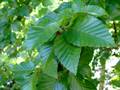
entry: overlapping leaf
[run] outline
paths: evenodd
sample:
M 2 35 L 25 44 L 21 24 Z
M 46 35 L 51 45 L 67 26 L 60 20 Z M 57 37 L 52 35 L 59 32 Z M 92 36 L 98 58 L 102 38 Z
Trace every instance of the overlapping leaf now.
M 59 27 L 57 23 L 51 23 L 45 27 L 37 26 L 32 26 L 29 32 L 28 33 L 27 38 L 24 45 L 26 46 L 26 47 L 31 49 L 32 48 L 37 47 L 43 44 L 49 40 L 55 33 L 56 32 L 59 30 Z
M 35 90 L 33 89 L 32 88 L 32 83 L 30 82 L 28 82 L 22 86 L 21 90 Z
M 115 20 L 120 20 L 120 1 L 118 0 L 106 0 L 105 6 L 106 4 L 106 10 L 109 14 L 110 15 L 110 19 Z
M 71 25 L 73 26 L 69 28 L 67 32 L 64 33 L 64 37 L 66 41 L 67 40 L 70 43 L 77 46 L 82 46 L 97 47 L 113 47 L 115 45 L 114 42 L 114 41 L 108 30 L 108 28 L 98 19 L 92 16 L 84 14 L 80 14 L 76 19 L 73 25 Z
M 91 69 L 89 65 L 90 61 L 91 61 L 93 56 L 94 50 L 93 48 L 82 48 L 81 55 L 79 63 L 78 68 L 77 76 L 81 76 L 81 74 L 84 78 L 88 77 L 86 78 L 91 78 L 92 72 L 91 74 Z
M 58 58 L 59 60 L 64 66 L 65 67 L 71 72 L 75 74 L 77 73 L 77 68 L 80 56 L 81 48 L 76 47 L 71 45 L 66 42 L 65 41 L 62 36 L 60 36 L 56 39 L 55 44 L 55 54 Z
M 84 5 L 84 3 L 77 0 L 74 2 L 65 2 L 60 5 L 55 11 L 55 12 L 59 13 L 64 12 L 69 10 L 70 11 L 71 9 L 72 13 L 74 12 L 75 13 L 85 13 L 96 16 L 100 17 L 101 16 L 107 15 L 106 11 L 101 7 L 96 5 Z M 66 12 L 65 16 L 67 14 Z
M 27 88 L 26 84 L 29 83 L 30 84 L 31 83 L 30 78 L 31 78 L 31 74 L 29 73 L 32 73 L 35 67 L 33 62 L 29 61 L 31 62 L 24 62 L 20 64 L 17 64 L 11 67 L 11 69 L 13 72 L 14 78 L 16 81 L 17 82 L 22 86 L 23 86 L 24 89 L 24 84 L 26 88 Z
M 66 86 L 62 83 L 60 82 L 58 82 L 60 81 L 55 79 L 51 77 L 50 77 L 45 74 L 41 73 L 39 78 L 38 83 L 36 87 L 37 87 L 37 90 L 67 90 Z
M 54 57 L 53 52 L 52 54 L 47 61 L 44 68 L 43 67 L 43 72 L 48 75 L 54 78 L 55 78 L 59 77 L 57 75 L 57 69 L 58 65 Z
M 54 90 L 55 85 L 57 81 L 57 80 L 51 77 L 44 74 L 40 74 L 39 79 L 37 86 L 37 90 Z
M 38 55 L 36 59 L 37 59 L 36 63 L 39 63 L 40 60 L 42 63 L 43 64 L 45 64 L 47 61 L 52 51 L 52 44 L 45 44 L 41 46 L 38 48 L 39 55 L 38 53 Z
M 87 13 L 91 15 L 98 16 L 100 17 L 101 16 L 107 15 L 106 11 L 102 8 L 96 5 L 89 5 L 85 6 L 82 10 L 83 11 L 79 11 L 82 12 Z
M 61 83 L 57 82 L 55 85 L 54 90 L 69 90 Z
M 80 80 L 77 78 L 73 76 L 69 77 L 71 78 L 70 90 L 96 90 L 96 86 L 95 88 L 94 85 L 92 83 L 88 82 L 85 80 Z
M 30 73 L 34 68 L 34 63 L 30 61 L 31 62 L 24 62 L 20 64 L 17 64 L 15 65 L 11 68 L 13 72 L 19 74 L 26 73 Z
M 55 13 L 55 12 L 51 12 L 45 15 L 43 16 L 45 17 L 40 18 L 35 24 L 35 25 L 42 26 L 46 26 L 52 23 L 58 23 L 59 22 L 59 18 L 58 14 Z
M 56 62 L 55 57 L 53 53 L 52 44 L 48 43 L 50 44 L 45 44 L 41 46 L 40 45 L 38 52 L 39 50 L 39 53 L 36 59 L 35 63 L 38 64 L 40 61 L 42 65 L 41 67 L 44 73 L 52 77 L 57 78 L 57 66 L 58 68 L 57 64 L 57 60 Z

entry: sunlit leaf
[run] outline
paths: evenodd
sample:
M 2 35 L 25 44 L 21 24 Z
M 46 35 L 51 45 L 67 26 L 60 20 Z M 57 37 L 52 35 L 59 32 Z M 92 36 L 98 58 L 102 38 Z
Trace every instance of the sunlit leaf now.
M 91 16 L 84 14 L 80 14 L 73 24 L 72 27 L 69 28 L 67 32 L 64 33 L 64 37 L 66 41 L 67 40 L 70 43 L 76 46 L 82 46 L 97 47 L 111 47 L 115 46 L 114 40 L 113 39 L 109 32 L 107 27 L 98 19 L 92 16 Z

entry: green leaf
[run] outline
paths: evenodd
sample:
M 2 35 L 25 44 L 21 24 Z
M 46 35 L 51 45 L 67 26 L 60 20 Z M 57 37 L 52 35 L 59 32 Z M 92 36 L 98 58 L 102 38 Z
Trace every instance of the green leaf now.
M 106 10 L 109 14 L 110 15 L 110 19 L 115 20 L 120 20 L 120 1 L 118 0 L 106 0 L 106 4 L 105 2 L 106 6 Z
M 52 51 L 52 46 L 54 45 L 50 44 L 45 44 L 41 46 L 38 48 L 39 55 L 38 53 L 37 59 L 37 63 L 39 63 L 40 60 L 42 64 L 45 64 L 47 61 Z
M 75 3 L 76 5 L 76 6 L 80 8 L 82 5 L 82 7 L 86 5 L 85 4 L 84 0 L 72 0 L 74 5 Z
M 54 90 L 68 90 L 63 84 L 58 82 L 58 84 L 57 82 L 54 88 Z
M 62 83 L 57 80 L 56 79 L 46 75 L 46 74 L 41 73 L 39 79 L 38 80 L 38 84 L 36 85 L 37 89 L 38 90 L 67 90 L 66 86 Z
M 49 40 L 59 29 L 59 27 L 57 23 L 51 23 L 45 27 L 37 26 L 32 26 L 29 32 L 28 33 L 27 37 L 25 41 L 24 46 L 28 48 L 29 49 L 36 47 L 39 47 L 40 46 Z
M 22 86 L 21 90 L 33 90 L 32 87 L 32 83 L 30 81 L 28 82 Z
M 47 74 L 47 75 L 52 77 L 57 78 L 57 69 L 58 65 L 55 59 L 55 57 L 52 51 L 53 51 L 52 46 L 52 45 L 50 42 L 49 44 L 45 44 L 41 46 L 40 45 L 39 52 L 39 56 L 38 54 L 36 63 L 37 64 L 41 61 L 43 73 Z
M 80 12 L 85 5 L 86 4 L 82 1 L 84 0 L 73 0 L 72 5 L 71 7 L 74 12 L 75 13 L 76 13 Z
M 54 78 L 55 78 L 59 77 L 57 75 L 57 69 L 58 65 L 57 62 L 54 57 L 53 53 L 51 53 L 51 55 L 47 61 L 44 68 L 43 67 L 43 72 L 48 75 Z
M 55 54 L 58 58 L 59 60 L 64 66 L 65 67 L 71 72 L 75 74 L 77 73 L 77 69 L 80 56 L 81 48 L 76 47 L 71 45 L 66 42 L 65 41 L 62 36 L 58 36 L 55 42 L 55 46 L 54 44 L 55 50 Z
M 34 8 L 40 4 L 43 0 L 31 0 L 31 4 L 30 4 L 32 8 Z
M 17 10 L 16 13 L 21 16 L 29 16 L 29 11 L 30 13 L 29 7 L 25 5 L 21 6 L 15 9 Z
M 11 24 L 11 30 L 15 32 L 19 31 L 20 29 L 21 31 L 21 22 L 17 21 L 15 21 L 15 22 Z
M 80 80 L 77 78 L 73 76 L 70 76 L 70 90 L 96 90 L 96 86 L 95 88 L 94 85 L 90 82 L 89 82 L 86 80 Z
M 106 11 L 102 8 L 96 5 L 89 5 L 85 6 L 82 10 L 83 11 L 79 11 L 82 12 L 87 13 L 91 15 L 98 16 L 100 17 L 101 16 L 107 15 Z
M 67 40 L 70 43 L 76 46 L 82 47 L 81 46 L 97 47 L 111 47 L 115 46 L 115 45 L 114 41 L 112 37 L 108 31 L 108 28 L 98 19 L 92 16 L 84 14 L 80 14 L 76 19 L 72 26 L 68 29 L 68 31 L 64 33 L 64 37 L 66 41 Z
M 58 14 L 55 13 L 55 12 L 51 12 L 45 15 L 43 16 L 45 17 L 40 18 L 35 24 L 35 25 L 42 26 L 46 26 L 52 23 L 58 23 L 59 22 L 59 18 Z
M 39 77 L 39 80 L 37 86 L 37 90 L 55 90 L 52 88 L 54 88 L 57 81 L 56 79 L 46 75 L 47 74 L 43 74 L 41 73 Z
M 78 69 L 78 74 L 76 75 L 81 76 L 82 74 L 82 77 L 87 78 L 91 78 L 92 74 L 92 71 L 89 65 L 80 65 Z
M 54 0 L 43 0 L 42 3 L 44 6 L 48 6 L 53 4 Z
M 91 78 L 92 72 L 91 74 L 91 69 L 89 65 L 90 61 L 91 61 L 93 56 L 94 50 L 93 48 L 89 48 L 85 47 L 86 48 L 82 48 L 81 55 L 80 54 L 80 59 L 78 67 L 77 76 L 81 76 L 82 74 L 82 77 L 87 78 Z
M 120 70 L 120 61 L 118 61 L 116 65 L 114 67 L 115 70 L 119 72 Z
M 71 2 L 64 2 L 53 12 L 59 13 L 65 10 L 66 9 L 72 8 L 71 7 Z
M 52 38 L 56 35 L 55 34 L 59 29 L 59 18 L 57 14 L 53 12 L 52 12 L 50 13 L 49 13 L 43 17 L 38 20 L 33 26 L 31 26 L 30 30 L 27 35 L 25 42 L 23 46 L 27 47 L 28 49 L 32 49 L 32 48 L 41 46 L 43 44 L 49 40 L 51 40 L 51 38 L 54 39 Z
M 14 65 L 11 69 L 12 69 L 13 72 L 19 74 L 26 73 L 30 73 L 34 68 L 34 63 L 30 61 L 31 62 L 23 62 L 19 64 Z
M 76 0 L 75 1 L 75 3 L 72 3 L 72 7 L 71 7 L 74 12 L 76 13 L 80 13 L 80 12 L 89 14 L 97 16 L 100 16 L 107 15 L 106 11 L 102 8 L 100 6 L 94 5 L 85 5 L 83 1 L 81 0 L 82 1 Z
M 44 7 L 46 8 L 41 8 L 39 11 L 39 15 L 38 16 L 40 17 L 46 14 L 47 12 L 48 14 L 48 8 Z
M 3 28 L 8 22 L 7 18 L 5 16 L 1 16 L 0 19 L 0 28 Z
M 94 51 L 94 49 L 92 48 L 87 47 L 83 47 L 81 53 L 80 62 L 79 63 L 83 65 L 84 64 L 85 65 L 89 65 L 89 64 L 91 61 L 93 57 Z
M 31 78 L 31 74 L 33 71 L 35 67 L 33 62 L 29 61 L 31 62 L 23 62 L 19 64 L 13 65 L 13 67 L 11 67 L 11 69 L 13 73 L 13 75 L 17 83 L 18 83 L 22 86 L 23 86 L 24 89 L 24 84 L 26 88 L 26 84 L 29 83 L 30 84 L 31 83 L 30 78 Z
M 79 81 L 77 81 L 75 77 L 71 77 L 70 90 L 85 90 L 80 86 Z
M 92 15 L 101 17 L 99 16 L 103 16 L 108 14 L 106 12 L 102 7 L 95 5 L 86 5 L 85 7 L 84 3 L 80 2 L 81 1 L 76 0 L 75 4 L 74 2 L 65 2 L 60 5 L 55 11 L 55 12 L 60 13 L 70 9 L 72 12 L 73 14 L 73 12 L 76 13 L 86 13 Z M 65 15 L 68 13 L 64 14 Z
M 116 87 L 120 87 L 120 78 L 116 78 L 118 79 L 112 80 L 110 82 L 111 85 Z

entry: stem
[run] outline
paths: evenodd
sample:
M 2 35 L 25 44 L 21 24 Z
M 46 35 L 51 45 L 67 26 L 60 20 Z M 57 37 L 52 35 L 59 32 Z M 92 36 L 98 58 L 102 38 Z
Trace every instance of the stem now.
M 99 90 L 104 90 L 105 78 L 105 70 L 106 60 L 102 60 L 101 65 L 101 75 L 100 79 Z

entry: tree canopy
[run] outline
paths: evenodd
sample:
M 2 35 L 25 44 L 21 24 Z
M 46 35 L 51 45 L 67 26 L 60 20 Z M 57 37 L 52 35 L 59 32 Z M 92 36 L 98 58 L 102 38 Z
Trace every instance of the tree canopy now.
M 0 90 L 105 90 L 109 90 L 111 86 L 116 90 L 120 88 L 120 46 L 120 0 L 0 0 Z M 107 63 L 111 61 L 111 65 L 115 63 L 109 70 L 106 67 L 110 65 Z M 95 76 L 99 73 L 99 76 Z

